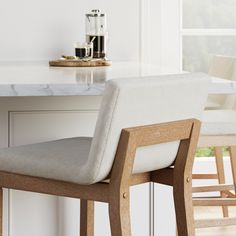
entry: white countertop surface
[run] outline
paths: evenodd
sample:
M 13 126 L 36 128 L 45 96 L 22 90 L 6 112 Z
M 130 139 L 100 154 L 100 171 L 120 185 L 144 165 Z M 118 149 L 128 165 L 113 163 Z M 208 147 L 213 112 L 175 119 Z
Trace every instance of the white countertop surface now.
M 137 76 L 152 75 L 168 73 L 179 73 L 176 71 L 172 70 L 169 68 L 162 68 L 155 66 L 144 64 L 129 62 L 116 62 L 111 65 L 113 66 L 101 67 L 49 67 L 48 63 L 30 62 L 16 62 L 18 63 L 10 62 L 0 63 L 0 85 L 5 84 L 9 85 L 10 84 L 77 84 L 86 83 L 86 79 L 91 80 L 93 76 L 94 83 L 103 83 L 107 79 L 111 79 L 116 78 Z
M 161 68 L 157 66 L 127 62 L 119 62 L 113 63 L 113 65 L 109 67 L 92 67 L 88 68 L 70 67 L 49 67 L 48 63 L 30 62 L 23 62 L 19 63 L 9 62 L 2 62 L 0 65 L 0 97 L 25 96 L 62 96 L 85 95 L 101 95 L 103 92 L 106 80 L 117 78 L 145 76 L 180 73 L 179 72 L 170 68 Z M 229 81 L 216 78 L 212 78 L 213 86 L 211 86 L 209 93 L 236 93 L 236 84 Z
M 58 96 L 87 95 L 101 95 L 103 92 L 105 83 L 107 79 L 143 76 L 177 73 L 178 72 L 167 68 L 162 68 L 154 66 L 136 63 L 124 62 L 119 62 L 113 63 L 113 65 L 109 67 L 49 67 L 48 63 L 30 62 L 15 63 L 11 62 L 7 62 L 3 63 L 0 63 L 0 96 Z

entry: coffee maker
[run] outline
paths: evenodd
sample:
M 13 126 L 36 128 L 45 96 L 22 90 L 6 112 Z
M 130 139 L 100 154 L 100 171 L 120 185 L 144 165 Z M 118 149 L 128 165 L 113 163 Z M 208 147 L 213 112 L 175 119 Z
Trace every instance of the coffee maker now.
M 107 32 L 106 19 L 106 15 L 99 10 L 95 9 L 90 12 L 91 13 L 86 14 L 86 42 L 89 43 L 93 43 L 93 58 L 101 58 L 105 59 L 106 57 L 107 37 L 108 33 Z

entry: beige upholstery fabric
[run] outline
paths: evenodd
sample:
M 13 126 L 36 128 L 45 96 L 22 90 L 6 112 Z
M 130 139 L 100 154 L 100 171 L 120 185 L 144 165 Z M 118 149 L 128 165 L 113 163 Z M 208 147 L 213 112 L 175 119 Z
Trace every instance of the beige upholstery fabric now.
M 209 81 L 208 76 L 201 74 L 185 74 L 183 75 L 176 75 L 141 78 L 125 79 L 113 80 L 108 83 L 107 87 L 101 107 L 100 114 L 97 123 L 94 137 L 91 148 L 89 164 L 93 174 L 89 180 L 90 184 L 103 179 L 108 175 L 112 165 L 121 130 L 123 128 L 164 122 L 184 119 L 189 118 L 200 118 L 205 103 L 208 90 Z M 167 145 L 152 147 L 152 152 L 147 155 L 142 155 L 142 152 L 146 154 L 149 147 L 137 151 L 134 167 L 134 173 L 154 170 L 167 167 L 175 160 L 178 143 L 172 143 Z
M 232 134 L 236 135 L 236 110 L 208 110 L 210 111 L 205 111 L 203 117 L 202 122 L 201 135 L 228 135 Z
M 234 110 L 236 103 L 236 94 L 231 94 L 229 95 L 213 95 L 209 96 L 208 101 L 208 106 L 219 110 L 208 110 L 204 112 L 202 127 L 201 132 L 202 135 L 219 135 L 236 134 L 236 110 Z M 209 72 L 210 75 L 226 79 L 236 80 L 236 58 L 223 56 L 214 56 Z M 227 109 L 233 109 L 231 110 L 225 110 Z
M 225 109 L 236 109 L 236 94 L 230 94 L 228 95 L 227 95 L 223 105 L 222 108 Z M 231 80 L 236 81 L 236 62 L 235 62 L 233 66 L 232 74 L 231 79 Z M 236 59 L 234 60 L 236 61 Z
M 92 140 L 88 138 L 78 138 L 61 140 L 57 141 L 0 150 L 0 170 L 23 174 L 67 181 L 83 184 L 91 184 L 102 180 L 107 177 L 111 169 L 114 159 L 117 146 L 122 128 L 172 121 L 190 118 L 200 118 L 206 100 L 209 82 L 208 76 L 201 74 L 184 74 L 180 75 L 160 76 L 151 77 L 118 79 L 107 82 L 96 127 L 94 138 Z M 134 170 L 135 173 L 142 172 L 164 168 L 172 164 L 175 159 L 179 142 L 175 142 L 137 149 Z
M 214 55 L 212 60 L 210 66 L 208 74 L 212 76 L 230 80 L 236 80 L 236 58 L 234 57 L 225 56 L 221 55 Z M 209 95 L 207 101 L 206 105 L 206 109 L 231 109 L 233 108 L 236 101 L 236 96 L 234 95 L 224 95 L 220 94 L 220 95 L 215 94 L 213 95 Z
M 210 66 L 208 74 L 212 76 L 218 77 L 226 79 L 230 79 L 233 73 L 233 66 L 236 62 L 236 58 L 234 57 L 227 56 L 221 55 L 215 55 L 213 58 L 211 63 Z
M 92 138 L 82 137 L 77 138 L 71 138 L 48 142 L 28 145 L 21 146 L 9 148 L 4 148 L 0 149 L 0 170 L 27 175 L 34 176 L 63 180 L 73 182 L 77 182 L 77 173 L 82 169 L 83 169 L 87 161 L 88 156 L 92 140 Z

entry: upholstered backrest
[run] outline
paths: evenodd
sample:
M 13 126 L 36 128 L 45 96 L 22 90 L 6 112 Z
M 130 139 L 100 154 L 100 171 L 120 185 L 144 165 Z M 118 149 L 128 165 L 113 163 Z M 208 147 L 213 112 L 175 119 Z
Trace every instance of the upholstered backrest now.
M 151 77 L 115 79 L 107 82 L 103 99 L 89 156 L 88 164 L 93 175 L 92 179 L 86 181 L 93 183 L 104 179 L 110 172 L 114 159 L 122 128 L 133 127 L 143 125 L 153 124 L 190 118 L 200 118 L 206 100 L 209 82 L 208 76 L 201 74 L 182 74 L 180 75 L 158 76 Z M 172 164 L 175 159 L 178 148 L 179 141 L 170 143 L 141 148 L 137 150 L 134 168 L 134 173 L 149 171 L 166 167 Z
M 214 55 L 210 64 L 209 70 L 208 73 L 209 75 L 225 79 L 231 80 L 233 79 L 235 75 L 233 75 L 235 72 L 234 64 L 236 63 L 236 57 L 233 57 L 221 55 Z M 235 97 L 234 95 L 219 95 L 215 94 L 213 95 L 209 95 L 209 100 L 213 103 L 218 103 L 221 107 L 221 109 L 231 109 L 233 106 L 233 101 Z
M 223 109 L 236 109 L 236 94 L 231 94 L 227 95 L 223 105 Z M 236 82 L 236 60 L 235 58 L 235 62 L 232 67 L 232 73 L 230 78 L 231 80 Z
M 218 77 L 226 79 L 231 79 L 234 68 L 234 63 L 236 63 L 236 58 L 234 57 L 225 56 L 221 55 L 215 55 L 212 60 L 210 64 L 209 70 L 208 74 L 212 76 Z

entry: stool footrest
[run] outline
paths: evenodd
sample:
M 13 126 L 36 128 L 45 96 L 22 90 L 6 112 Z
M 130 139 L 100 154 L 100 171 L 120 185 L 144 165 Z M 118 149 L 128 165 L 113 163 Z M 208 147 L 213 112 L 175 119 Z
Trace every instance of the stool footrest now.
M 197 198 L 193 199 L 193 205 L 196 206 L 236 206 L 236 198 Z
M 209 192 L 222 191 L 226 191 L 233 190 L 235 189 L 234 185 L 224 184 L 216 184 L 218 185 L 213 185 L 199 186 L 195 186 L 192 188 L 192 192 L 194 193 L 201 192 Z
M 197 173 L 199 174 L 194 174 L 192 175 L 192 179 L 218 179 L 218 175 L 216 174 L 205 174 Z
M 195 220 L 195 228 L 201 228 L 214 227 L 218 227 L 227 226 L 236 225 L 236 218 L 224 218 L 222 219 L 214 219 L 204 220 L 206 219 L 202 220 Z

